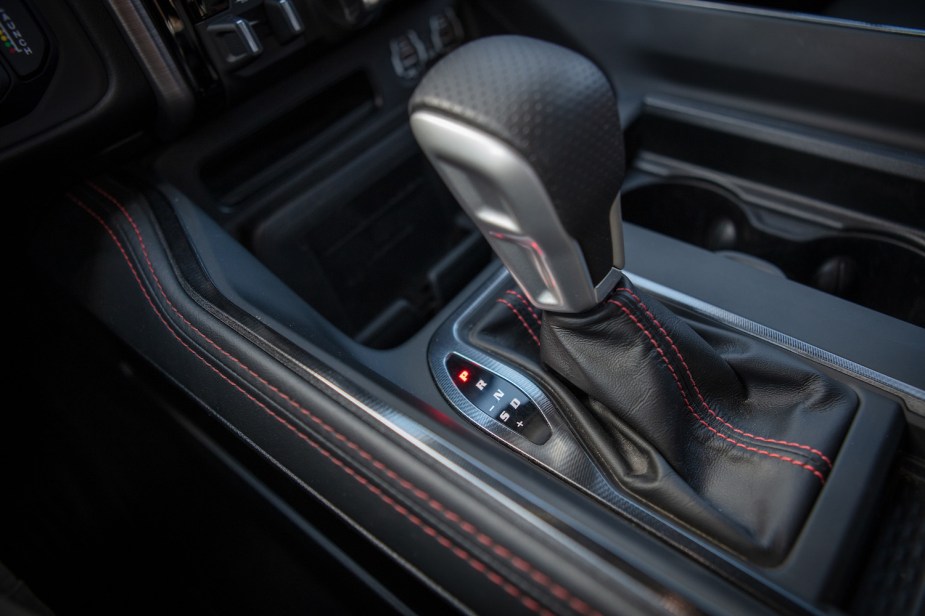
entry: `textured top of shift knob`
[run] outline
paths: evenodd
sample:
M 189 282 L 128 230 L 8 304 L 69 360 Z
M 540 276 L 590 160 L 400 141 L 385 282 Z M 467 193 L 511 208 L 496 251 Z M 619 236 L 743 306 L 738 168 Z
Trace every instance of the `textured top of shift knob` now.
M 490 134 L 511 146 L 525 158 L 537 173 L 566 228 L 580 241 L 593 274 L 597 275 L 612 262 L 609 226 L 605 217 L 622 184 L 625 164 L 622 135 L 616 97 L 609 81 L 597 66 L 581 55 L 563 47 L 535 39 L 505 35 L 476 40 L 456 50 L 438 63 L 426 74 L 409 101 L 409 112 L 425 110 L 448 116 Z

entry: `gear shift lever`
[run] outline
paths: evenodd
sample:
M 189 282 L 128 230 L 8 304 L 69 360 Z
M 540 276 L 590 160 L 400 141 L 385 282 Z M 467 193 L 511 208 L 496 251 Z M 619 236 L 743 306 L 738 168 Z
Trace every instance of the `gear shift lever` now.
M 599 304 L 620 281 L 623 253 L 619 193 L 624 173 L 624 151 L 616 98 L 607 78 L 592 62 L 570 50 L 537 40 L 514 36 L 493 37 L 459 49 L 433 68 L 419 85 L 410 102 L 411 124 L 415 137 L 448 186 L 534 304 L 540 308 L 565 313 L 583 312 Z
M 548 378 L 565 380 L 581 403 L 563 403 L 559 409 L 613 482 L 661 512 L 756 563 L 777 564 L 785 557 L 826 479 L 857 405 L 856 396 L 846 387 L 782 351 L 751 338 L 706 324 L 684 321 L 622 277 L 622 239 L 618 192 L 623 179 L 624 156 L 616 98 L 606 78 L 591 62 L 559 46 L 520 37 L 506 36 L 479 40 L 459 48 L 431 69 L 410 99 L 411 128 L 426 154 L 534 304 L 543 309 L 540 336 L 523 320 L 532 337 L 529 357 L 518 342 L 504 348 L 505 356 Z M 497 304 L 499 330 L 507 331 L 503 304 Z

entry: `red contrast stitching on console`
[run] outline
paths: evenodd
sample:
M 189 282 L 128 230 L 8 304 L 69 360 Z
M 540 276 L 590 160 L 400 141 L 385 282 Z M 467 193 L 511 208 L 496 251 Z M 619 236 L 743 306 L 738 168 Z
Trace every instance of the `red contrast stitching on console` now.
M 676 372 L 658 343 L 649 331 L 621 302 L 611 299 L 609 303 L 616 305 L 627 315 L 646 336 L 652 344 L 669 370 L 678 388 L 685 405 L 698 422 L 708 429 L 712 434 L 740 448 L 789 463 L 809 471 L 817 477 L 821 483 L 825 485 L 825 476 L 814 467 L 802 461 L 773 452 L 746 445 L 720 432 L 710 425 L 699 415 L 691 404 Z
M 813 453 L 826 463 L 831 470 L 832 461 L 819 450 L 804 444 L 773 439 L 752 434 L 735 427 L 715 412 L 706 401 L 701 393 L 688 365 L 680 351 L 668 333 L 642 300 L 630 288 L 620 287 L 615 291 L 626 291 L 644 311 L 666 340 L 683 366 L 689 381 L 693 388 L 703 408 L 718 421 L 738 434 L 751 439 L 769 443 L 794 447 Z
M 538 326 L 542 326 L 542 322 L 540 318 L 536 313 L 533 308 L 530 302 L 519 292 L 513 289 L 505 290 L 505 293 L 511 295 L 516 296 L 532 316 Z
M 600 616 L 598 612 L 529 563 L 499 544 L 421 489 L 402 477 L 324 421 L 274 386 L 225 350 L 192 324 L 169 300 L 154 270 L 141 232 L 130 213 L 116 198 L 95 184 L 87 183 L 95 190 L 105 197 L 119 209 L 131 225 L 138 240 L 148 268 L 162 296 L 171 309 L 186 325 L 223 355 L 235 363 L 284 400 L 347 446 L 403 488 L 454 523 L 465 532 L 538 583 L 549 587 L 552 594 L 580 613 Z M 100 216 L 73 195 L 68 194 L 69 198 L 101 224 L 122 254 L 138 285 L 153 311 L 172 335 L 191 353 L 222 378 L 268 414 L 311 445 L 398 512 L 494 583 L 519 600 L 530 610 L 543 614 L 550 614 L 546 609 L 486 566 L 444 537 L 338 459 L 321 445 L 300 431 L 223 374 L 181 339 L 154 304 L 121 242 L 112 230 Z
M 498 298 L 496 301 L 506 306 L 517 318 L 530 335 L 537 346 L 541 346 L 540 341 L 534 331 L 514 305 L 502 298 Z

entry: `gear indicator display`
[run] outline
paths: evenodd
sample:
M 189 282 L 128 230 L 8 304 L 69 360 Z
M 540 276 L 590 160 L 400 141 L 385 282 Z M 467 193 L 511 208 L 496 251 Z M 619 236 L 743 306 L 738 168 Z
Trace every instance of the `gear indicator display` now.
M 525 393 L 508 381 L 485 368 L 455 354 L 450 354 L 446 361 L 447 369 L 452 378 L 454 384 L 464 397 L 485 414 L 536 444 L 544 444 L 552 434 L 548 424 L 536 405 Z

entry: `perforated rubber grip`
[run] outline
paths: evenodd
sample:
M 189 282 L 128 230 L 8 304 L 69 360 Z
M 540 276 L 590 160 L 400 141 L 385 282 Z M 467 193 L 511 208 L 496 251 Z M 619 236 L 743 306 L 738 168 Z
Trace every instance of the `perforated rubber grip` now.
M 409 112 L 426 111 L 436 113 L 490 134 L 509 145 L 531 165 L 545 188 L 563 226 L 580 245 L 593 280 L 598 281 L 614 266 L 614 252 L 609 215 L 623 180 L 625 161 L 621 127 L 615 94 L 609 81 L 599 68 L 588 59 L 568 49 L 543 41 L 517 36 L 496 36 L 477 40 L 460 48 L 442 60 L 427 73 L 409 102 Z

